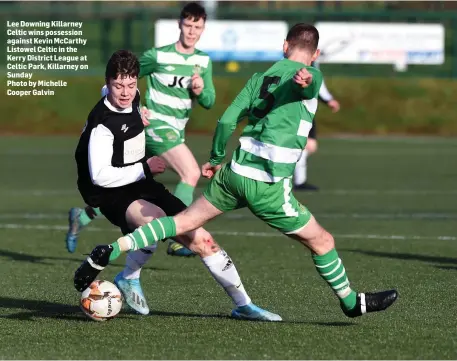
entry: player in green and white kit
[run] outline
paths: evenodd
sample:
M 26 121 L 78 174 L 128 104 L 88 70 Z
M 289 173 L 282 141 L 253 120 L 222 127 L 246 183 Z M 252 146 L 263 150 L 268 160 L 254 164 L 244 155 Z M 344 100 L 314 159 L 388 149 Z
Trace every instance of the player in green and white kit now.
M 349 317 L 356 317 L 368 312 L 382 311 L 394 303 L 398 292 L 392 290 L 375 293 L 356 293 L 351 287 L 343 264 L 336 251 L 333 237 L 316 220 L 306 208 L 297 201 L 291 192 L 292 188 L 291 178 L 297 161 L 306 143 L 318 102 L 317 97 L 322 81 L 321 72 L 310 65 L 319 56 L 318 43 L 318 31 L 313 25 L 298 24 L 290 29 L 284 44 L 284 53 L 286 58 L 276 63 L 264 73 L 255 74 L 249 81 L 220 119 L 216 128 L 210 160 L 202 168 L 202 175 L 212 180 L 203 195 L 188 208 L 174 217 L 165 217 L 156 219 L 110 245 L 96 247 L 88 258 L 75 273 L 75 288 L 82 289 L 95 279 L 100 271 L 123 252 L 153 244 L 172 236 L 201 232 L 203 225 L 213 218 L 227 211 L 248 206 L 252 213 L 272 227 L 300 242 L 311 251 L 313 261 L 318 272 L 339 298 L 342 311 Z M 204 260 L 213 257 L 222 279 L 231 285 L 230 277 L 223 273 L 231 266 L 218 259 L 219 246 L 212 240 L 190 236 L 182 240 L 184 245 L 200 255 Z M 240 145 L 233 154 L 231 164 L 221 166 L 225 153 L 226 142 L 244 116 L 248 116 L 248 123 L 240 138 Z M 227 284 L 226 290 L 229 295 L 238 291 Z
M 180 182 L 173 193 L 187 205 L 192 203 L 194 190 L 200 177 L 199 167 L 192 153 L 185 143 L 185 127 L 189 119 L 193 103 L 197 102 L 207 110 L 215 104 L 215 91 L 212 79 L 212 63 L 209 56 L 195 47 L 204 29 L 206 18 L 206 13 L 204 8 L 196 3 L 190 3 L 185 6 L 181 12 L 179 24 L 181 32 L 179 40 L 175 43 L 158 48 L 153 48 L 145 52 L 140 58 L 140 77 L 146 77 L 147 83 L 147 88 L 145 101 L 148 112 L 145 113 L 149 121 L 146 131 L 146 151 L 149 156 L 161 156 L 167 163 L 180 177 Z M 92 221 L 96 216 L 100 215 L 100 210 L 87 206 L 85 209 L 75 208 L 70 209 L 69 225 L 69 231 L 66 238 L 67 248 L 70 252 L 75 252 L 77 239 L 80 230 Z M 186 256 L 196 255 L 180 244 L 170 240 L 167 251 L 169 255 Z M 146 262 L 143 258 L 149 258 L 151 254 L 140 257 L 141 263 Z
M 187 205 L 191 204 L 193 200 L 193 193 L 200 176 L 200 172 L 198 164 L 185 142 L 185 127 L 189 119 L 194 100 L 208 110 L 214 105 L 216 96 L 212 78 L 212 63 L 209 55 L 194 48 L 204 29 L 206 14 L 204 8 L 195 3 L 186 5 L 181 14 L 180 21 L 181 36 L 177 43 L 146 51 L 140 58 L 140 77 L 147 77 L 146 105 L 149 112 L 149 125 L 146 129 L 146 150 L 151 155 L 161 156 L 167 163 L 180 176 L 180 182 L 173 193 Z M 168 254 L 186 256 L 194 254 L 180 244 L 170 240 L 168 248 Z

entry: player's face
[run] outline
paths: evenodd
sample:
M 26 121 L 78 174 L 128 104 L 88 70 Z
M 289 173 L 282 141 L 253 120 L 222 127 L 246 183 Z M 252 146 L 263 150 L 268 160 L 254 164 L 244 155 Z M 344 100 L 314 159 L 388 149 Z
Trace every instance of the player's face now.
M 185 48 L 193 48 L 196 44 L 200 38 L 204 30 L 205 24 L 204 20 L 201 17 L 198 21 L 194 21 L 194 18 L 187 18 L 180 21 L 179 25 L 181 32 L 180 37 L 180 41 Z
M 120 74 L 117 79 L 111 79 L 107 85 L 109 92 L 109 100 L 113 106 L 123 109 L 130 107 L 136 95 L 137 89 L 137 77 L 132 78 L 130 76 L 122 78 Z

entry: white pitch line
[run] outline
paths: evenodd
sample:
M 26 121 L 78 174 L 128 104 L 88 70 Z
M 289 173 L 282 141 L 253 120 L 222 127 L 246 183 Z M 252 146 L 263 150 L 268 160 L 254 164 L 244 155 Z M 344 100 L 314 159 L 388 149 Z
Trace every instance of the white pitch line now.
M 402 219 L 403 220 L 426 219 L 444 220 L 449 219 L 457 219 L 457 213 L 441 213 L 437 212 L 417 213 L 396 213 L 392 212 L 382 213 L 338 213 L 316 212 L 312 212 L 317 218 L 340 219 L 367 219 L 390 220 Z M 69 218 L 66 212 L 61 213 L 0 213 L 0 219 L 24 219 L 28 220 L 41 219 L 54 219 L 58 220 Z M 246 213 L 229 213 L 221 215 L 221 217 L 234 220 L 241 219 L 251 220 L 256 218 L 252 214 Z
M 387 213 L 330 213 L 312 212 L 316 218 L 339 219 L 365 219 L 388 220 L 396 220 L 400 219 L 404 220 L 427 219 L 441 220 L 452 219 L 457 219 L 457 213 Z M 235 220 L 240 219 L 245 219 L 250 220 L 256 218 L 250 214 L 231 213 L 222 215 L 222 217 Z M 0 214 L 0 220 L 2 217 Z
M 366 234 L 333 234 L 334 238 L 351 239 L 361 239 L 384 240 L 431 240 L 456 241 L 457 237 L 453 236 L 429 236 L 407 235 L 388 235 Z M 48 231 L 52 230 L 61 231 L 67 231 L 69 226 L 59 225 L 44 225 L 42 224 L 30 225 L 6 223 L 0 223 L 0 229 L 29 230 L 33 230 Z M 285 236 L 278 232 L 251 232 L 235 231 L 213 230 L 207 230 L 213 235 L 245 237 L 271 238 L 272 237 L 283 237 Z M 102 228 L 90 226 L 83 231 L 100 232 L 116 232 L 120 234 L 120 231 L 116 228 Z

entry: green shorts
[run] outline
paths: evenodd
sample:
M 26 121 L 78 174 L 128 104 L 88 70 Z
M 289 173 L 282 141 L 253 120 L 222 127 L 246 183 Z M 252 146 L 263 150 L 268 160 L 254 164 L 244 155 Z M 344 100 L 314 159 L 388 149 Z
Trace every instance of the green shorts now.
M 292 188 L 292 183 L 291 178 L 286 178 L 276 183 L 267 183 L 251 179 L 237 174 L 232 171 L 229 164 L 225 164 L 214 176 L 204 192 L 204 197 L 217 208 L 224 212 L 241 208 L 248 207 L 254 215 L 265 222 L 270 226 L 284 233 L 295 233 L 305 226 L 311 218 L 311 214 L 308 209 L 298 202 L 291 192 Z
M 151 124 L 145 128 L 146 148 L 146 152 L 148 156 L 158 156 L 173 148 L 178 145 L 184 143 L 184 130 L 181 131 L 166 123 L 162 121 L 153 120 L 149 120 Z

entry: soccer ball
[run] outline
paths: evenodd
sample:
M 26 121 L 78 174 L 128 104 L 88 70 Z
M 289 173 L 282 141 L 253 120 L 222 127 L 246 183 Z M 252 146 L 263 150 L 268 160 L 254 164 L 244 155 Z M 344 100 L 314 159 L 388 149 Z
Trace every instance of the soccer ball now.
M 88 288 L 81 293 L 80 306 L 83 312 L 91 319 L 97 321 L 105 321 L 114 317 L 120 312 L 122 305 L 122 300 L 120 291 L 113 283 L 102 280 L 93 281 Z

